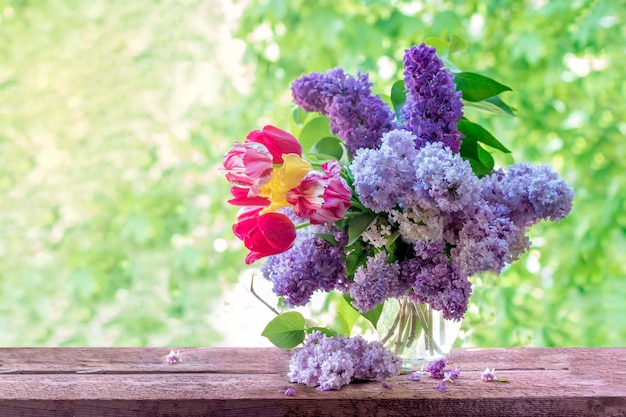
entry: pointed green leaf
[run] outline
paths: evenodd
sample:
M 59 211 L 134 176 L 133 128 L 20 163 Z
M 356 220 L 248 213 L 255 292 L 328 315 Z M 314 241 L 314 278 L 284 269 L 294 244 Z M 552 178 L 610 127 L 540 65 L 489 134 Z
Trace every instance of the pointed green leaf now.
M 449 48 L 449 55 L 452 55 L 457 52 L 465 50 L 467 47 L 467 45 L 463 38 L 457 35 L 453 34 L 450 39 Z
M 488 131 L 481 126 L 466 119 L 467 118 L 462 118 L 459 122 L 457 126 L 460 132 L 464 134 L 465 138 L 472 138 L 487 145 L 491 147 L 499 150 L 506 153 L 510 153 L 511 152 Z
M 492 79 L 482 75 L 469 72 L 454 73 L 454 81 L 458 90 L 462 91 L 462 95 L 463 99 L 474 102 L 481 101 L 505 91 L 511 91 L 510 88 Z
M 398 120 L 400 120 L 401 112 L 402 108 L 406 102 L 406 93 L 405 84 L 403 80 L 399 80 L 392 85 L 391 92 L 391 100 L 394 111 Z
M 305 337 L 305 320 L 301 313 L 293 311 L 281 314 L 270 321 L 262 332 L 262 336 L 266 337 L 277 347 L 289 349 L 295 347 L 301 343 L 302 343 Z
M 462 99 L 462 101 L 465 107 L 475 108 L 488 113 L 504 115 L 515 116 L 512 110 L 501 100 L 500 101 L 502 105 L 493 103 L 498 101 L 496 100 L 493 102 L 489 99 L 484 100 L 476 102 L 467 101 Z
M 363 214 L 353 217 L 350 220 L 348 228 L 348 241 L 347 246 L 351 245 L 358 240 L 361 235 L 375 220 L 377 216 L 375 213 L 363 213 Z
M 330 131 L 329 118 L 322 116 L 311 119 L 305 124 L 302 129 L 299 136 L 299 141 L 302 145 L 303 153 L 307 153 L 313 146 L 318 141 L 323 138 L 333 136 Z
M 515 116 L 513 109 L 512 109 L 498 96 L 493 96 L 483 100 L 486 102 L 495 106 L 501 110 L 506 114 L 511 116 Z

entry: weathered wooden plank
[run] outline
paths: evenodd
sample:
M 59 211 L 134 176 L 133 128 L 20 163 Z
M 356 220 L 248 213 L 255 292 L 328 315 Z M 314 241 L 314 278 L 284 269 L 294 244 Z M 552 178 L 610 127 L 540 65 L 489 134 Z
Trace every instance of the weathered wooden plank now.
M 165 358 L 170 349 L 156 348 L 130 349 L 57 348 L 51 349 L 0 348 L 0 416 L 151 416 L 286 416 L 354 416 L 358 415 L 387 416 L 429 415 L 442 416 L 626 416 L 626 373 L 623 369 L 623 358 L 626 352 L 623 348 L 601 349 L 565 348 L 465 349 L 453 351 L 449 363 L 461 365 L 461 377 L 443 394 L 435 389 L 436 381 L 425 376 L 420 382 L 409 381 L 404 374 L 390 380 L 394 389 L 385 389 L 378 383 L 354 383 L 339 391 L 319 392 L 312 388 L 289 383 L 285 373 L 291 352 L 277 349 L 180 349 L 185 361 L 174 365 L 166 365 Z M 510 379 L 509 383 L 488 383 L 481 381 L 480 374 L 485 367 L 496 368 L 498 376 Z M 298 391 L 294 397 L 288 397 L 279 391 L 292 386 Z
M 190 373 L 196 372 L 235 373 L 286 373 L 291 352 L 287 350 L 260 348 L 179 348 L 183 361 L 174 365 L 167 365 L 165 358 L 171 349 L 166 348 L 0 348 L 0 374 L 15 373 L 165 373 L 177 372 Z

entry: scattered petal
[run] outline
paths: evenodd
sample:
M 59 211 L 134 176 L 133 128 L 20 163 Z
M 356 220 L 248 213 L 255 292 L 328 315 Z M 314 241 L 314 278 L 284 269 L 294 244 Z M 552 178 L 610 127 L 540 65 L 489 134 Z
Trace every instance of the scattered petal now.
M 182 357 L 179 350 L 177 351 L 171 350 L 169 354 L 166 357 L 166 362 L 170 365 L 172 365 L 182 361 Z
M 437 384 L 436 389 L 442 393 L 447 391 L 446 380 L 447 379 L 443 379 Z
M 387 382 L 388 381 L 383 380 L 382 382 L 381 380 L 381 386 L 384 388 L 388 389 L 392 389 L 393 387 L 392 385 Z
M 420 381 L 421 379 L 421 372 L 417 371 L 414 371 L 407 376 L 407 379 L 413 381 Z
M 295 396 L 296 394 L 296 390 L 292 387 L 290 387 L 284 390 L 279 391 L 287 396 Z
M 487 382 L 497 380 L 497 378 L 495 374 L 495 368 L 491 370 L 488 368 L 486 368 L 485 371 L 482 372 L 481 377 L 482 380 Z

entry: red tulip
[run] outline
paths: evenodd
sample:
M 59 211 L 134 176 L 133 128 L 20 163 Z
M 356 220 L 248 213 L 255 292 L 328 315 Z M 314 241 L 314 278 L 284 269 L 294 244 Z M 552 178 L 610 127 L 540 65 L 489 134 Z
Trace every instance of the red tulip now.
M 269 205 L 270 201 L 268 198 L 259 196 L 249 196 L 250 192 L 249 189 L 233 186 L 231 189 L 231 193 L 234 198 L 229 200 L 228 199 L 228 203 L 235 206 L 253 206 L 257 207 L 262 206 L 264 207 Z
M 340 175 L 341 169 L 341 165 L 336 161 L 329 161 L 321 165 L 323 172 L 319 171 L 311 171 L 304 178 L 299 186 L 292 189 L 286 195 L 287 201 L 294 206 L 294 210 L 297 215 L 310 220 L 311 224 L 319 224 L 333 222 L 343 218 L 350 206 L 351 190 L 345 181 Z
M 261 215 L 259 213 L 263 207 L 245 207 L 240 212 L 237 218 L 237 223 L 233 225 L 233 233 L 244 242 L 244 246 L 250 250 L 245 259 L 245 263 L 249 265 L 263 257 L 277 254 L 286 251 L 292 247 L 296 237 L 296 232 L 294 224 L 288 217 L 281 213 L 272 212 Z
M 276 127 L 267 124 L 262 131 L 256 130 L 249 133 L 246 139 L 246 143 L 259 143 L 264 145 L 269 151 L 273 158 L 273 164 L 283 164 L 283 154 L 297 154 L 298 156 L 302 156 L 302 149 L 301 145 L 295 137 L 289 133 Z

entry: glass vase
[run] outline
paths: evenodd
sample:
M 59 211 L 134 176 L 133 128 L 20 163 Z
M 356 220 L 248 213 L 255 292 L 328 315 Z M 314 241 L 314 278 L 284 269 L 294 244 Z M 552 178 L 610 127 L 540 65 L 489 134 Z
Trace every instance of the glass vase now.
M 404 370 L 419 368 L 424 364 L 447 357 L 457 337 L 462 321 L 444 319 L 441 312 L 433 309 L 427 304 L 422 304 L 411 300 L 407 297 L 394 299 L 388 299 L 385 303 L 377 325 L 379 340 L 389 349 L 402 358 Z

